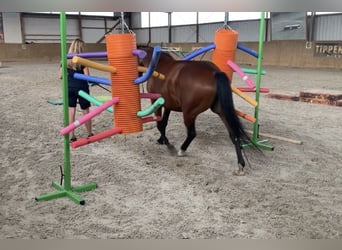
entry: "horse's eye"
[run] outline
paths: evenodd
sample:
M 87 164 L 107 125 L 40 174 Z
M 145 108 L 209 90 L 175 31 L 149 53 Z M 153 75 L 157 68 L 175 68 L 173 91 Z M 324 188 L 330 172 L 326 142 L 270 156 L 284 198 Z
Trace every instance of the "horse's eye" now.
M 138 58 L 138 64 L 141 66 L 145 65 L 143 63 L 143 59 Z

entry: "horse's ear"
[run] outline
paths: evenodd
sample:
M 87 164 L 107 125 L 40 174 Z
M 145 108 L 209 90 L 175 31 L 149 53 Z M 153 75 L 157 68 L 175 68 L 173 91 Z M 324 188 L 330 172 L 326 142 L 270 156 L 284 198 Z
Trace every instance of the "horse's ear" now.
M 146 43 L 141 43 L 137 44 L 137 48 L 149 48 L 150 46 L 150 42 L 148 42 L 145 44 Z

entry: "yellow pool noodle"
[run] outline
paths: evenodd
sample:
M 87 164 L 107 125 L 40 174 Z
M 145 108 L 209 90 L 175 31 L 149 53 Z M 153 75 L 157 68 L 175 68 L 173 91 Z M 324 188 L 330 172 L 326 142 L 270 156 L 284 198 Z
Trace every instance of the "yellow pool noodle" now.
M 155 70 L 152 74 L 153 77 L 157 77 L 162 80 L 166 79 L 165 78 L 165 75 L 162 74 L 156 71 Z M 147 68 L 142 66 L 138 66 L 137 70 L 139 71 L 137 72 L 146 72 L 147 70 Z
M 73 64 L 74 63 L 77 63 L 91 68 L 98 69 L 98 70 L 107 72 L 114 73 L 116 72 L 116 69 L 113 67 L 108 65 L 104 65 L 99 63 L 94 62 L 90 60 L 89 60 L 76 56 L 75 55 L 72 59 Z
M 240 90 L 235 87 L 231 85 L 231 88 L 233 92 L 242 98 L 253 106 L 255 107 L 259 104 L 256 101 L 244 93 L 240 91 Z

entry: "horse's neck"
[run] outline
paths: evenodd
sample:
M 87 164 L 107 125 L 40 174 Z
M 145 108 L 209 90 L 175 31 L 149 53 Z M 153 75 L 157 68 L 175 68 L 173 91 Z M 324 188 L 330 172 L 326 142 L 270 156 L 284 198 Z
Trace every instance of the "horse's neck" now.
M 172 64 L 176 62 L 176 60 L 170 56 L 166 55 L 162 55 L 159 60 L 158 65 L 157 63 L 157 67 L 159 66 L 163 68 L 169 68 L 171 65 Z

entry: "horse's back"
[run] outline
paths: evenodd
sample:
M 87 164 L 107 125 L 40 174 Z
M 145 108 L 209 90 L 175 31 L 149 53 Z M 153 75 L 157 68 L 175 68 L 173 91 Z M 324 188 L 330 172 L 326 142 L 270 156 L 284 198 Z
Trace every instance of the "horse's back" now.
M 216 96 L 216 86 L 215 73 L 220 70 L 213 63 L 204 61 L 176 61 L 171 65 L 169 65 L 165 81 L 167 93 L 163 94 L 166 96 L 166 100 L 169 104 L 171 109 L 185 112 L 188 110 L 192 110 L 196 115 L 210 108 L 214 101 Z M 167 99 L 170 99 L 169 103 Z

